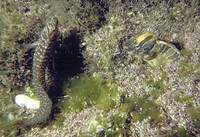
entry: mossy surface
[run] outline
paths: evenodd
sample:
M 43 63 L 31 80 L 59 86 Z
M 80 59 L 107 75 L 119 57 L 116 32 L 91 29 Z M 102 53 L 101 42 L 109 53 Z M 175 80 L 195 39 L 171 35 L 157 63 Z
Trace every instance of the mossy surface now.
M 16 93 L 9 90 L 9 89 L 5 89 L 2 91 L 1 89 L 0 96 L 1 96 L 0 103 L 0 135 L 3 136 L 15 136 L 18 130 L 16 127 L 5 126 L 8 125 L 14 121 L 18 118 L 20 117 L 18 113 L 18 109 L 16 105 L 14 103 L 14 98 L 16 94 Z M 3 99 L 2 97 L 3 95 Z M 5 94 L 6 93 L 8 94 Z
M 68 112 L 71 111 L 79 111 L 87 107 L 95 106 L 101 109 L 106 110 L 112 109 L 116 107 L 119 104 L 120 100 L 120 96 L 121 96 L 123 92 L 119 90 L 119 88 L 117 84 L 112 80 L 105 80 L 104 76 L 99 74 L 92 76 L 87 76 L 87 75 L 76 78 L 74 78 L 69 82 L 65 88 L 66 98 L 63 100 L 62 105 L 64 107 L 64 111 Z
M 194 69 L 194 72 L 198 74 L 200 74 L 200 62 L 198 63 L 197 63 Z
M 124 103 L 123 102 L 119 110 L 123 112 L 127 112 L 131 114 L 132 120 L 134 122 L 140 122 L 145 119 L 149 119 L 155 122 L 159 122 L 161 119 L 161 114 L 162 114 L 160 109 L 159 105 L 158 105 L 153 101 L 149 100 L 148 97 L 138 97 L 137 95 L 133 95 L 128 99 L 126 99 Z
M 124 130 L 123 127 L 124 123 L 125 125 L 126 120 L 124 118 L 117 115 L 107 115 L 106 114 L 96 117 L 93 121 L 92 120 L 88 128 L 88 132 L 80 134 L 82 135 L 80 136 L 100 136 L 98 137 L 105 136 L 122 136 L 126 134 L 125 128 Z
M 127 133 L 121 126 L 125 125 L 127 120 L 127 116 L 130 115 L 133 122 L 140 122 L 145 119 L 149 119 L 153 122 L 157 122 L 161 121 L 162 115 L 161 111 L 159 107 L 155 102 L 148 99 L 148 97 L 140 97 L 135 94 L 128 98 L 123 99 L 124 97 L 124 93 L 116 83 L 112 80 L 105 79 L 105 77 L 101 74 L 97 74 L 90 76 L 84 75 L 70 80 L 65 88 L 66 98 L 61 102 L 62 110 L 66 113 L 73 112 L 77 113 L 86 108 L 93 107 L 95 106 L 99 109 L 110 112 L 115 111 L 124 115 L 120 116 L 113 114 L 109 114 L 105 113 L 100 116 L 96 116 L 91 122 L 88 131 L 81 134 L 83 136 L 91 136 L 95 135 L 100 136 L 110 136 L 123 135 Z M 62 122 L 60 124 L 60 118 L 58 117 L 59 120 L 56 123 L 60 125 L 63 122 L 62 117 L 61 120 Z
M 186 59 L 180 61 L 179 63 L 180 63 L 179 71 L 178 72 L 181 77 L 184 77 L 190 75 L 192 72 L 193 74 L 193 68 L 191 63 L 190 63 L 188 58 L 184 58 Z
M 0 113 L 1 117 L 0 118 L 1 118 L 1 122 L 0 122 L 1 124 L 7 121 L 8 123 L 8 121 L 12 121 L 14 118 L 14 114 L 15 116 L 14 112 L 17 110 L 15 110 L 16 108 L 13 102 L 14 97 L 13 99 L 14 95 L 15 97 L 15 92 L 14 94 L 9 91 L 6 92 L 11 95 L 7 96 L 5 94 L 4 98 L 1 99 Z M 2 94 L 1 95 L 2 97 Z M 10 105 L 11 104 L 13 105 Z
M 176 129 L 178 130 L 177 131 L 174 135 L 180 137 L 184 137 L 182 136 L 186 137 L 190 137 L 190 132 L 185 129 L 186 128 L 181 127 Z
M 151 96 L 155 99 L 156 99 L 161 95 L 166 92 L 168 92 L 166 91 L 170 88 L 167 84 L 167 76 L 166 72 L 161 69 L 159 71 L 160 77 L 158 78 L 153 77 L 155 76 L 151 76 L 151 72 L 147 72 L 148 75 L 149 73 L 149 77 L 145 80 L 145 83 L 149 86 L 153 88 L 153 90 L 151 92 Z
M 196 120 L 200 119 L 200 109 L 199 108 L 195 108 L 192 104 L 191 106 L 189 106 L 187 110 L 192 119 L 196 119 Z M 199 126 L 200 126 L 200 125 L 199 124 Z

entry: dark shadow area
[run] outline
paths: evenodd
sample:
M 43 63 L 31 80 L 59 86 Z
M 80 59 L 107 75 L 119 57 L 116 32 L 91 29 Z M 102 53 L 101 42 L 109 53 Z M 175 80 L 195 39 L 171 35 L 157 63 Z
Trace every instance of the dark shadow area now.
M 177 41 L 176 42 L 172 41 L 174 42 L 170 42 L 175 45 L 176 48 L 180 51 L 184 49 L 184 48 L 183 44 Z
M 70 78 L 80 74 L 84 72 L 84 66 L 85 68 L 84 62 L 85 60 L 82 54 L 82 52 L 84 49 L 80 47 L 81 36 L 77 34 L 77 32 L 76 31 L 72 31 L 68 37 L 61 38 L 61 41 L 57 41 L 59 42 L 55 43 L 55 47 L 52 54 L 54 54 L 52 58 L 52 60 L 50 64 L 52 64 L 51 72 L 52 74 L 54 83 L 50 86 L 50 89 L 48 93 L 54 105 L 55 104 L 58 102 L 58 99 L 63 97 L 63 85 L 67 79 L 68 80 Z

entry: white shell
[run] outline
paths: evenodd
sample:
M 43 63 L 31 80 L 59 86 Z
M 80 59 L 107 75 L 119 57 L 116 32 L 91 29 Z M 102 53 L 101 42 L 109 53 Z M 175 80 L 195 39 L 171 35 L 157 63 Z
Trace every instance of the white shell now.
M 25 107 L 27 109 L 39 109 L 40 105 L 40 102 L 37 100 L 33 99 L 28 96 L 23 94 L 18 94 L 20 95 L 15 96 L 15 102 L 18 106 L 23 107 Z

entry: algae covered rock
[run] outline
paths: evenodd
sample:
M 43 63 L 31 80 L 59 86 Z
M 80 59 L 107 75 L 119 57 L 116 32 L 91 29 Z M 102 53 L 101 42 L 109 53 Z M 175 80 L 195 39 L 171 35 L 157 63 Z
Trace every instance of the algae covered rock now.
M 27 61 L 32 59 L 33 50 L 25 49 L 24 45 L 37 41 L 40 32 L 45 25 L 44 21 L 53 14 L 58 18 L 58 25 L 62 35 L 61 40 L 55 50 L 60 55 L 55 56 L 55 64 L 56 86 L 52 88 L 50 93 L 53 99 L 56 99 L 49 122 L 42 128 L 39 126 L 31 127 L 31 130 L 21 130 L 21 134 L 28 136 L 50 136 L 48 135 L 61 136 L 199 136 L 199 107 L 200 75 L 199 70 L 200 46 L 200 40 L 199 36 L 200 32 L 199 2 L 195 0 L 188 2 L 184 1 L 127 1 L 129 0 L 117 1 L 66 1 L 58 0 L 60 1 L 36 2 L 18 2 L 14 5 L 13 2 L 1 2 L 3 7 L 0 12 L 8 20 L 1 20 L 1 45 L 0 58 L 3 63 L 1 63 L 1 80 L 0 87 L 5 88 L 1 91 L 6 94 L 3 100 L 8 104 L 12 103 L 12 98 L 19 92 L 19 88 L 23 88 L 23 83 L 32 81 L 31 73 L 32 63 Z M 123 44 L 135 46 L 132 42 L 146 32 L 148 32 L 156 35 L 161 39 L 184 46 L 181 51 L 182 57 L 164 65 L 150 66 L 146 61 L 141 61 L 128 53 Z M 10 113 L 15 117 L 17 116 L 9 108 L 6 113 L 2 113 L 6 106 L 1 105 L 1 115 L 3 119 Z M 78 65 L 74 67 L 70 67 L 75 63 L 80 64 L 76 60 L 79 56 L 85 64 L 81 64 L 81 71 L 76 72 Z M 30 16 L 38 18 L 31 25 Z M 11 99 L 7 100 L 11 90 L 13 93 Z M 17 5 L 21 5 L 22 9 L 16 9 Z M 4 22 L 9 22 L 14 25 L 9 26 Z M 55 96 L 60 90 L 62 95 Z M 15 19 L 13 19 L 17 13 L 19 16 Z M 160 59 L 161 64 L 166 60 Z M 1 130 L 6 136 L 5 130 Z M 13 45 L 10 52 L 8 49 Z M 72 71 L 74 75 L 69 75 Z M 15 7 L 12 10 L 11 5 Z

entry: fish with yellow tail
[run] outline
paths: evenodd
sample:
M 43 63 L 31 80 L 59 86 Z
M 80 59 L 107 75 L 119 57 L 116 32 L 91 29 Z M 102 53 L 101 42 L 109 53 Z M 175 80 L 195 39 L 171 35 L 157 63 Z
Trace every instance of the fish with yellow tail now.
M 131 39 L 124 43 L 124 46 L 128 54 L 129 54 L 138 58 L 139 61 L 144 61 L 151 65 L 155 67 L 158 66 L 170 63 L 171 62 L 178 59 L 181 55 L 182 56 L 181 52 L 181 48 L 179 48 L 174 44 L 170 42 L 165 41 L 158 38 L 155 34 L 149 33 L 145 33 L 141 35 L 135 40 Z

